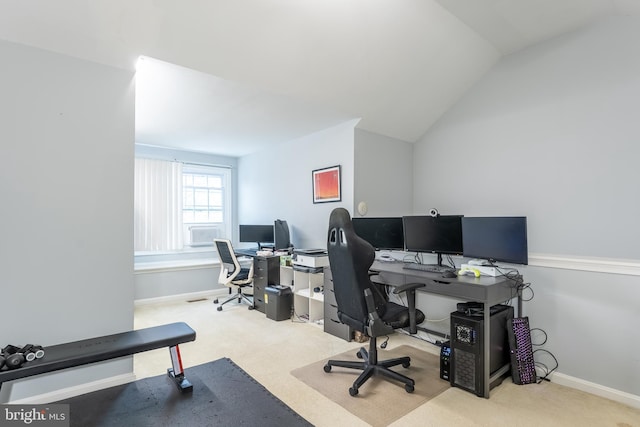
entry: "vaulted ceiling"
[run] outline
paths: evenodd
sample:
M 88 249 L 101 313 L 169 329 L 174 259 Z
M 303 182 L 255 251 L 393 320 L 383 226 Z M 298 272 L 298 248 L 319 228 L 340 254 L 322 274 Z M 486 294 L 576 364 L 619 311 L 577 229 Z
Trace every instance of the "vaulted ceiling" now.
M 238 156 L 251 153 L 267 145 L 293 139 L 354 118 L 360 118 L 358 128 L 411 142 L 420 139 L 432 124 L 503 56 L 614 14 L 640 14 L 640 0 L 175 0 L 21 0 L 0 0 L 0 38 L 121 68 L 133 70 L 140 56 L 145 56 L 137 83 L 136 142 Z

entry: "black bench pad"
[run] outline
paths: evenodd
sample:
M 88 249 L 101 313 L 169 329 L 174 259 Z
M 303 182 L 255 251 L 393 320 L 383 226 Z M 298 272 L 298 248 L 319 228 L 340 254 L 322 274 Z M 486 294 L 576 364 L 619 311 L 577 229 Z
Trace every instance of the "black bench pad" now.
M 105 336 L 45 347 L 45 353 L 44 358 L 25 363 L 21 368 L 10 370 L 4 370 L 0 372 L 0 384 L 4 382 L 40 374 L 112 359 L 164 347 L 171 347 L 181 343 L 195 341 L 196 332 L 184 322 L 169 324 Z

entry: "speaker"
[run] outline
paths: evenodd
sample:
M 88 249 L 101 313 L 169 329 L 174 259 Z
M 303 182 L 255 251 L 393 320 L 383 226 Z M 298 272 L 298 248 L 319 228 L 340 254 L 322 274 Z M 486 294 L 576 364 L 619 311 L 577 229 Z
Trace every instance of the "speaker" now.
M 452 386 L 458 387 L 480 396 L 484 396 L 484 374 L 485 358 L 484 339 L 485 333 L 490 332 L 490 343 L 489 356 L 490 376 L 510 361 L 509 343 L 507 333 L 508 322 L 513 318 L 513 307 L 505 305 L 496 305 L 491 308 L 489 327 L 484 326 L 484 319 L 482 310 L 454 312 L 450 315 L 451 331 L 450 382 Z M 502 383 L 504 376 L 497 378 L 490 385 L 490 389 Z M 510 372 L 506 371 L 505 376 Z

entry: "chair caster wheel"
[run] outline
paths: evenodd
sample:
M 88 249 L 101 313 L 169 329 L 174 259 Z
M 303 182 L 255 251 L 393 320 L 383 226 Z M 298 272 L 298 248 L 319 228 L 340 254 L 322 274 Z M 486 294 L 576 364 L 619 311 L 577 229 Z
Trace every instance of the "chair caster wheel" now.
M 328 365 L 325 365 L 323 369 L 324 369 L 324 372 L 329 373 L 330 373 L 332 368 L 331 367 L 331 366 L 327 364 Z
M 351 387 L 350 389 L 349 387 L 349 392 L 350 396 L 354 396 L 358 395 L 358 389 L 353 387 Z
M 254 307 L 253 306 L 249 306 L 248 309 L 249 310 L 254 310 Z
M 407 363 L 402 363 L 402 367 L 405 368 L 409 368 L 410 366 L 410 362 L 405 362 Z
M 219 302 L 217 298 L 213 300 L 214 305 L 215 304 L 219 304 L 217 303 Z
M 359 359 L 363 359 L 363 356 L 361 352 L 359 350 L 356 354 L 356 355 Z
M 217 307 L 217 311 L 222 311 L 222 306 L 218 306 L 220 307 Z
M 405 385 L 405 389 L 407 393 L 412 393 L 414 390 L 414 386 L 412 385 L 407 385 L 409 384 Z

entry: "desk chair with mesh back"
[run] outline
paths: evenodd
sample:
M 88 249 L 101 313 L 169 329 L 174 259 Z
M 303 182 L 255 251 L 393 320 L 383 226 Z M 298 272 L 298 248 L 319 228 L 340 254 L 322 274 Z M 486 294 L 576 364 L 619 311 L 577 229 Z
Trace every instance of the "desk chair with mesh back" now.
M 382 361 L 378 360 L 376 337 L 392 334 L 395 329 L 409 327 L 412 333 L 416 333 L 416 325 L 423 322 L 425 318 L 423 313 L 415 309 L 415 290 L 425 284 L 413 283 L 395 288 L 394 293 L 406 292 L 410 308 L 388 301 L 370 280 L 369 271 L 375 256 L 375 250 L 368 242 L 356 235 L 348 211 L 343 208 L 336 208 L 330 215 L 328 239 L 328 253 L 338 311 L 338 316 L 342 323 L 349 325 L 353 329 L 367 334 L 370 338 L 369 352 L 363 346 L 355 355 L 364 361 L 345 361 L 329 360 L 324 367 L 325 372 L 330 372 L 333 366 L 363 370 L 349 390 L 350 396 L 356 396 L 360 387 L 375 374 L 404 383 L 406 392 L 410 393 L 414 391 L 415 380 L 389 369 L 394 366 L 401 365 L 405 368 L 410 367 L 410 357 L 403 357 Z
M 250 268 L 242 268 L 236 256 L 230 241 L 225 239 L 214 239 L 220 261 L 220 273 L 218 283 L 229 287 L 229 292 L 230 296 L 217 307 L 217 311 L 222 311 L 222 306 L 227 303 L 237 298 L 239 304 L 243 302 L 249 304 L 249 310 L 254 309 L 253 301 L 247 297 L 253 297 L 243 293 L 243 288 L 252 287 L 254 269 L 252 260 Z M 236 293 L 232 294 L 233 287 L 237 289 Z M 216 298 L 213 303 L 218 304 L 218 299 Z

